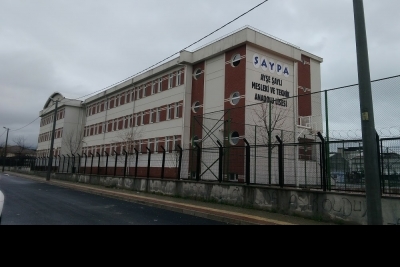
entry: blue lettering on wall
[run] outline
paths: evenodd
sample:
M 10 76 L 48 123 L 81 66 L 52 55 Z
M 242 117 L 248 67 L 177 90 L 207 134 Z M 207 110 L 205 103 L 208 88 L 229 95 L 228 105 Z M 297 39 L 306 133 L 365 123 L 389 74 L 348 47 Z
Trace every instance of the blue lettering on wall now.
M 267 68 L 268 67 L 266 62 L 264 59 L 261 64 L 262 67 L 266 67 Z
M 259 58 L 261 57 L 259 55 L 255 53 L 253 56 L 253 64 L 255 68 L 259 68 L 261 66 L 264 71 L 268 70 L 272 73 L 276 73 L 275 72 L 279 75 L 284 75 L 285 77 L 289 77 L 290 75 L 289 67 L 287 64 L 283 64 L 278 61 L 275 65 L 275 63 L 273 59 L 269 59 L 264 57 Z
M 255 56 L 254 59 L 254 65 L 257 65 L 258 63 L 258 56 Z

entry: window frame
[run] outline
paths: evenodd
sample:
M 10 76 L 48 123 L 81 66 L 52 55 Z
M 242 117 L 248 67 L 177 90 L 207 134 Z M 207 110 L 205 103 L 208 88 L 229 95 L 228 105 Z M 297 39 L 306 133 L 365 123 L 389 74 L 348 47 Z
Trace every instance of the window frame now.
M 181 84 L 181 70 L 179 70 L 177 71 L 176 82 L 176 86 L 180 86 Z

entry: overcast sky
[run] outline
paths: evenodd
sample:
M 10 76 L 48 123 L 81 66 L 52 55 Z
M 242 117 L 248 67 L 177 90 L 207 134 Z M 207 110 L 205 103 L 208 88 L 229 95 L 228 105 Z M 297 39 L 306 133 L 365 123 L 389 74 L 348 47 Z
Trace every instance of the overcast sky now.
M 0 0 L 0 144 L 6 141 L 5 127 L 10 128 L 8 143 L 13 146 L 13 139 L 24 137 L 30 145 L 36 147 L 39 130 L 39 113 L 50 95 L 57 91 L 66 97 L 84 100 L 85 96 L 100 91 L 141 71 L 174 54 L 199 40 L 233 20 L 234 21 L 202 41 L 187 49 L 191 51 L 202 45 L 247 25 L 295 45 L 306 51 L 323 58 L 321 67 L 322 90 L 358 83 L 354 24 L 353 1 L 349 0 L 322 1 L 318 0 L 270 0 L 266 2 L 259 0 L 234 1 L 230 0 L 170 0 L 166 1 L 156 0 L 139 1 L 135 0 Z M 400 0 L 364 0 L 364 9 L 369 55 L 371 80 L 400 75 L 400 27 L 399 20 Z M 399 94 L 395 92 L 387 96 L 386 100 L 398 98 Z M 359 115 L 359 106 L 355 106 L 354 111 Z M 347 98 L 345 93 L 340 98 Z

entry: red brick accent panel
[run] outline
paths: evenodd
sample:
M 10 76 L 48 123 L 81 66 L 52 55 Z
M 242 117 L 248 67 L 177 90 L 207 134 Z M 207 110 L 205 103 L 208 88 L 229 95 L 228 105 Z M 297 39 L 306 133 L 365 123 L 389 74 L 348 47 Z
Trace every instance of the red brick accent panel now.
M 169 106 L 165 105 L 163 106 L 161 106 L 160 117 L 160 122 L 165 121 L 166 121 L 167 107 Z
M 168 89 L 168 75 L 166 75 L 161 78 L 163 78 L 162 83 L 162 91 L 164 91 Z
M 192 97 L 190 105 L 192 107 L 195 102 L 199 101 L 202 106 L 204 105 L 204 78 L 205 62 L 201 62 L 193 66 L 193 72 L 196 72 L 197 69 L 200 69 L 204 72 L 196 79 L 192 74 Z M 202 126 L 203 120 L 202 116 L 204 111 L 201 106 L 195 114 L 191 108 L 191 132 L 190 141 L 196 135 L 200 140 L 202 137 Z
M 122 93 L 120 99 L 120 105 L 124 105 L 125 103 L 125 93 Z
M 235 54 L 239 54 L 242 56 L 246 55 L 246 45 L 244 45 L 229 51 L 225 55 L 225 61 L 230 63 L 225 64 L 225 99 L 230 99 L 232 93 L 239 92 L 241 96 L 245 95 L 246 60 L 245 58 L 241 59 L 239 64 L 236 67 L 231 64 L 232 58 Z M 224 102 L 224 109 L 226 110 L 231 109 L 225 116 L 225 120 L 230 120 L 230 126 L 225 125 L 224 128 L 232 131 L 237 131 L 241 137 L 245 132 L 245 107 L 244 109 L 245 103 L 244 99 L 241 99 L 237 105 L 233 106 L 230 101 Z M 238 174 L 239 175 L 244 175 L 245 170 L 244 161 L 244 156 L 245 148 L 239 149 L 231 149 L 229 157 L 228 156 L 230 162 L 237 162 L 237 164 L 229 164 L 229 172 Z M 224 141 L 224 146 L 230 146 L 229 140 L 230 132 L 226 132 L 225 136 L 228 141 Z M 241 138 L 236 146 L 243 146 L 245 145 L 244 141 Z
M 306 88 L 311 89 L 311 73 L 310 58 L 306 56 L 302 55 L 302 60 L 305 64 L 301 62 L 298 63 L 298 96 L 299 94 L 298 101 L 298 112 L 299 116 L 311 116 L 311 96 L 310 91 L 306 91 L 301 88 Z
M 145 125 L 149 124 L 150 122 L 150 110 L 145 110 L 144 112 L 144 116 L 143 114 L 144 118 L 143 121 Z

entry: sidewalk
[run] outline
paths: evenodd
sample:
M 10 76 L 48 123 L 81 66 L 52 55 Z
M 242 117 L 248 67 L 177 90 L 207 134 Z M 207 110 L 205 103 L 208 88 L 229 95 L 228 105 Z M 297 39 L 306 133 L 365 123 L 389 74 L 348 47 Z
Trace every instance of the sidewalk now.
M 119 199 L 143 204 L 182 213 L 210 219 L 236 225 L 336 225 L 335 223 L 329 222 L 322 222 L 294 216 L 290 216 L 266 211 L 236 207 L 228 205 L 193 200 L 167 196 L 158 195 L 149 193 L 132 191 L 113 188 L 108 188 L 101 186 L 55 180 L 46 181 L 45 178 L 9 171 L 4 172 L 18 176 L 53 185 L 71 189 L 95 194 Z

